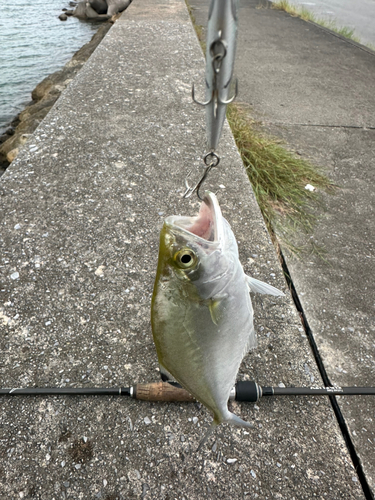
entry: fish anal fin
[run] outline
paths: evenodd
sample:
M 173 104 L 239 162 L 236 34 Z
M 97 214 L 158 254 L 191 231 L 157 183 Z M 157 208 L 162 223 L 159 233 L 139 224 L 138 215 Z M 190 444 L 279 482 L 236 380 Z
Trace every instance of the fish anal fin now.
M 256 293 L 267 294 L 275 296 L 285 296 L 285 294 L 281 291 L 273 286 L 261 281 L 246 275 L 246 280 L 249 290 Z

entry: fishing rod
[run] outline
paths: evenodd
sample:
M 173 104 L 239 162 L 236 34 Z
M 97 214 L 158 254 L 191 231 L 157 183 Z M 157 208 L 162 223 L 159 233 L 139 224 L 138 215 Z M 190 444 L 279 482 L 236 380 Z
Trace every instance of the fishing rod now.
M 156 382 L 154 383 L 138 384 L 129 387 L 107 388 L 75 388 L 69 387 L 55 388 L 43 387 L 4 389 L 0 389 L 0 396 L 21 396 L 54 395 L 75 396 L 79 395 L 86 396 L 126 396 L 134 399 L 148 401 L 189 402 L 197 401 L 191 394 L 176 383 L 170 382 Z M 339 396 L 362 395 L 375 395 L 375 387 L 339 387 L 335 386 L 323 387 L 270 387 L 266 386 L 262 387 L 253 381 L 238 381 L 232 389 L 229 400 L 248 402 L 257 402 L 261 397 L 280 396 Z

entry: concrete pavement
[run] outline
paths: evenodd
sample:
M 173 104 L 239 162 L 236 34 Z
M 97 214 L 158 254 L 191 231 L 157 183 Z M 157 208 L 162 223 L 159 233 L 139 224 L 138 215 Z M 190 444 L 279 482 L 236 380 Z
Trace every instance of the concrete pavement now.
M 292 0 L 292 4 L 306 9 L 314 14 L 318 19 L 322 19 L 326 21 L 336 23 L 337 27 L 347 27 L 355 30 L 354 35 L 360 39 L 362 44 L 371 44 L 374 48 L 375 44 L 375 2 L 372 0 L 357 0 L 354 2 L 351 0 L 317 0 L 305 2 L 307 0 Z
M 374 278 L 375 206 L 374 184 L 375 136 L 375 99 L 373 90 L 375 78 L 375 53 L 314 24 L 272 9 L 266 1 L 260 5 L 258 0 L 241 0 L 236 73 L 239 80 L 240 92 L 238 100 L 250 105 L 253 117 L 259 119 L 267 132 L 285 140 L 287 145 L 326 170 L 327 174 L 340 188 L 334 196 L 322 194 L 324 204 L 313 211 L 319 220 L 312 235 L 296 234 L 294 244 L 304 245 L 312 238 L 315 244 L 325 249 L 324 260 L 315 254 L 298 259 L 289 254 L 286 248 L 282 249 L 299 298 L 331 383 L 343 386 L 375 386 L 375 282 Z M 339 404 L 370 488 L 375 494 L 375 399 L 370 396 L 339 399 Z M 198 24 L 205 25 L 207 17 L 207 2 L 192 0 L 193 12 Z
M 191 82 L 204 81 L 204 61 L 183 0 L 137 0 L 128 8 L 63 94 L 0 181 L 1 309 L 1 380 L 4 387 L 37 386 L 124 386 L 158 379 L 157 360 L 150 329 L 150 301 L 157 260 L 159 230 L 165 216 L 176 213 L 191 214 L 198 209 L 197 199 L 181 200 L 185 174 L 199 165 L 205 152 L 204 111 L 191 103 Z M 0 498 L 81 499 L 147 498 L 154 499 L 307 499 L 361 499 L 365 498 L 330 404 L 325 398 L 270 398 L 255 405 L 233 404 L 235 413 L 256 424 L 251 432 L 222 425 L 200 454 L 194 451 L 212 417 L 197 404 L 147 403 L 107 397 L 8 397 L 2 400 L 0 431 Z M 245 358 L 238 378 L 254 379 L 262 385 L 308 385 L 322 382 L 290 295 L 283 298 L 253 296 L 259 347 Z M 219 200 L 224 214 L 238 238 L 241 259 L 248 273 L 286 290 L 285 280 L 227 124 L 221 142 L 222 166 L 206 184 L 214 189 L 220 186 Z

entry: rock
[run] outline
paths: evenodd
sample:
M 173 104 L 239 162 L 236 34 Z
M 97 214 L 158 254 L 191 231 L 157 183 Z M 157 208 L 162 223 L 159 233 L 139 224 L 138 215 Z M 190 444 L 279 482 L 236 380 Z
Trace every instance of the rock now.
M 28 120 L 38 113 L 43 109 L 49 108 L 48 110 L 51 108 L 57 99 L 57 96 L 53 96 L 47 95 L 45 98 L 25 108 L 19 115 L 20 121 L 24 121 Z M 13 133 L 8 135 L 14 135 L 14 130 Z
M 74 11 L 74 17 L 76 17 L 82 19 L 102 20 L 106 20 L 110 17 L 106 14 L 98 14 L 93 8 L 88 1 L 82 1 L 84 2 L 79 2 L 77 6 Z
M 85 12 L 86 18 L 91 19 L 96 19 L 100 18 L 101 15 L 96 12 L 92 7 L 89 2 L 86 2 L 86 7 Z
M 69 2 L 69 6 L 74 7 L 78 6 L 77 5 L 77 2 L 71 1 Z
M 6 157 L 8 162 L 11 163 L 17 156 L 19 151 L 18 148 L 15 148 L 8 153 Z
M 5 132 L 0 136 L 0 145 L 4 142 L 9 139 L 9 135 Z
M 74 11 L 74 17 L 76 17 L 80 19 L 86 19 L 86 2 L 84 1 L 78 3 Z
M 66 14 L 61 14 L 60 13 L 59 18 L 61 21 L 66 21 L 68 17 L 67 18 Z
M 108 5 L 107 15 L 112 16 L 120 12 L 122 12 L 130 5 L 131 1 L 132 0 L 106 0 Z
M 92 38 L 91 41 L 86 44 L 74 54 L 73 58 L 69 61 L 65 67 L 76 66 L 76 64 L 80 64 L 81 66 L 84 64 L 107 33 L 111 27 L 111 23 L 104 23 L 95 34 Z M 77 70 L 77 71 L 81 68 L 78 68 Z
M 98 14 L 107 14 L 107 10 L 108 8 L 107 4 L 105 0 L 89 0 L 89 2 L 91 6 L 97 13 Z
M 39 83 L 32 92 L 32 97 L 33 101 L 38 101 L 42 99 L 49 91 L 53 86 L 59 82 L 62 71 L 61 70 L 48 76 Z
M 77 62 L 74 66 L 69 65 L 69 63 L 65 65 L 63 69 L 56 72 L 46 77 L 43 81 L 38 84 L 32 92 L 32 97 L 33 101 L 39 101 L 48 94 L 52 96 L 52 95 L 59 94 L 67 85 L 76 74 L 82 66 L 85 60 Z M 91 55 L 93 49 L 90 54 Z
M 69 17 L 74 15 L 74 11 L 72 10 L 66 10 L 65 13 L 65 15 Z
M 14 135 L 15 131 L 15 127 L 13 126 L 9 126 L 6 130 L 0 137 L 0 144 L 6 141 L 9 137 Z
M 128 7 L 132 0 L 89 0 L 87 1 L 82 1 L 78 3 L 74 11 L 74 16 L 82 19 L 86 19 L 105 20 L 110 18 L 120 12 L 124 11 Z
M 18 149 L 24 145 L 27 141 L 30 136 L 34 131 L 37 127 L 41 120 L 40 119 L 35 121 L 31 120 L 29 122 L 21 123 L 16 132 L 13 136 L 2 144 L 0 148 L 0 156 L 7 159 L 9 154 L 13 149 Z
M 109 19 L 109 22 L 113 24 L 121 17 L 121 13 L 118 13 L 114 15 Z

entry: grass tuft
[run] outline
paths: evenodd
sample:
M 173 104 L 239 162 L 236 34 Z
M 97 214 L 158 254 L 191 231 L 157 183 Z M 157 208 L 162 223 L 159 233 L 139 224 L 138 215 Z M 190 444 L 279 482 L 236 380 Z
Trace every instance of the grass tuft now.
M 197 36 L 198 40 L 200 44 L 204 55 L 205 55 L 206 51 L 206 40 L 204 35 L 203 26 L 197 24 L 196 19 L 194 15 L 194 11 L 193 7 L 189 4 L 188 0 L 185 0 L 185 1 L 188 11 L 190 17 Z
M 306 232 L 311 232 L 315 218 L 310 211 L 311 204 L 319 200 L 319 195 L 317 191 L 310 192 L 304 188 L 309 183 L 319 190 L 333 191 L 334 187 L 331 181 L 326 176 L 304 159 L 298 157 L 283 147 L 281 141 L 267 136 L 259 131 L 254 120 L 250 116 L 243 104 L 230 104 L 227 109 L 227 118 L 244 164 L 256 198 L 271 236 L 276 244 L 276 232 L 286 247 L 294 253 L 299 254 L 302 249 L 290 243 L 290 233 L 301 228 Z M 202 26 L 197 25 L 191 8 L 185 0 L 195 29 L 204 53 L 205 43 Z M 314 252 L 319 253 L 324 250 L 315 247 Z M 283 0 L 279 4 L 290 3 Z
M 305 186 L 310 183 L 317 189 L 330 191 L 334 190 L 332 182 L 314 166 L 304 159 L 298 157 L 283 147 L 280 140 L 271 138 L 258 131 L 255 124 L 243 107 L 237 104 L 231 104 L 228 108 L 227 117 L 259 205 L 268 228 L 275 231 L 282 226 L 295 229 L 299 228 L 309 232 L 312 228 L 314 218 L 309 209 L 310 203 L 318 201 L 318 192 L 305 190 Z

